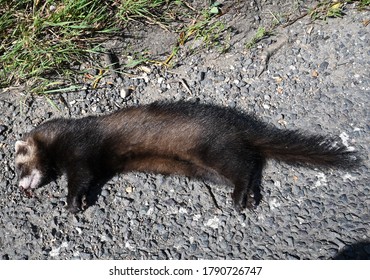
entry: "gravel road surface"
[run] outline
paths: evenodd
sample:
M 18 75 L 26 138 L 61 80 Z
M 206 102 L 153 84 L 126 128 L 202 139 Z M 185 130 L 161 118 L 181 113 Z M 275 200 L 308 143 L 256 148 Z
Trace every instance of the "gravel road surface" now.
M 370 254 L 369 115 L 370 80 L 370 34 L 370 11 L 358 11 L 348 4 L 344 18 L 312 21 L 306 16 L 287 26 L 277 28 L 272 36 L 261 41 L 248 51 L 245 46 L 255 34 L 258 27 L 272 21 L 274 15 L 300 10 L 292 5 L 298 1 L 264 1 L 256 7 L 255 1 L 240 1 L 239 6 L 231 9 L 219 19 L 231 27 L 223 35 L 231 47 L 223 54 L 216 47 L 190 52 L 197 41 L 190 43 L 181 50 L 173 67 L 167 69 L 154 65 L 133 69 L 126 75 L 108 75 L 100 80 L 97 88 L 93 89 L 89 80 L 84 81 L 86 88 L 77 92 L 49 95 L 58 110 L 45 97 L 33 97 L 26 92 L 13 88 L 3 90 L 0 97 L 0 258 L 5 259 L 298 259 L 369 258 Z M 20 136 L 45 120 L 55 117 L 77 117 L 93 114 L 103 114 L 134 104 L 145 104 L 157 100 L 193 100 L 238 108 L 242 111 L 254 113 L 264 120 L 282 128 L 301 129 L 316 133 L 335 135 L 345 144 L 359 151 L 364 160 L 362 167 L 352 171 L 310 169 L 290 166 L 284 163 L 269 161 L 263 173 L 263 201 L 255 211 L 235 212 L 230 195 L 232 188 L 189 179 L 183 177 L 133 173 L 116 176 L 105 185 L 96 205 L 77 215 L 69 214 L 65 208 L 67 191 L 65 176 L 37 190 L 30 199 L 19 191 L 14 166 L 14 143 Z M 107 42 L 114 47 L 127 48 L 136 44 L 143 48 L 152 47 L 151 53 L 165 58 L 175 35 L 159 28 L 138 26 L 137 31 L 148 36 L 133 36 L 122 42 Z M 123 61 L 126 54 L 117 56 Z M 226 5 L 233 1 L 221 1 Z

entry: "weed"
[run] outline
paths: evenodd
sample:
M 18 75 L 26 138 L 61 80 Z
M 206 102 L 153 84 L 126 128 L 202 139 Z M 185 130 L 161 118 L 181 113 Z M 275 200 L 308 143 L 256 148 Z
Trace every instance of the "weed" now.
M 132 56 L 128 56 L 129 60 L 124 66 L 124 68 L 133 68 L 139 65 L 150 61 L 150 59 L 144 55 L 139 53 L 134 53 L 134 55 Z
M 359 9 L 363 9 L 370 5 L 370 0 L 362 0 L 340 1 L 335 0 L 337 1 L 332 0 L 332 1 L 327 0 L 319 3 L 316 7 L 312 8 L 309 14 L 312 20 L 327 20 L 327 18 L 339 18 L 344 16 L 346 12 L 344 12 L 346 4 L 355 3 Z
M 249 49 L 253 48 L 257 43 L 263 39 L 268 37 L 272 35 L 272 32 L 267 30 L 263 27 L 259 27 L 256 33 L 250 41 L 246 44 L 246 48 Z
M 370 0 L 360 0 L 362 1 L 357 1 L 355 2 L 359 2 L 359 9 L 364 9 L 369 6 L 370 6 Z
M 359 0 L 347 1 L 329 0 L 318 2 L 318 4 L 315 7 L 311 8 L 308 12 L 303 14 L 296 19 L 282 26 L 285 27 L 295 22 L 296 20 L 305 16 L 308 14 L 312 20 L 325 20 L 328 18 L 339 18 L 344 16 L 345 4 L 350 3 L 357 3 L 360 9 L 364 8 L 370 5 L 370 0 Z M 268 37 L 272 35 L 271 31 L 266 30 L 264 27 L 260 27 L 257 31 L 254 37 L 246 44 L 246 48 L 249 49 L 255 46 L 255 44 L 264 38 Z M 270 13 L 273 18 L 273 22 L 269 29 L 269 30 L 273 30 L 277 26 L 281 24 L 280 16 L 271 12 Z
M 221 21 L 219 21 L 217 17 L 221 12 L 221 5 L 219 2 L 215 2 L 209 7 L 207 7 L 199 13 L 195 20 L 192 21 L 192 23 L 181 30 L 178 42 L 178 46 L 184 45 L 188 41 L 194 39 L 194 42 L 198 40 L 202 40 L 206 47 L 221 46 L 221 51 L 224 51 L 230 47 L 222 43 L 223 39 L 223 34 L 227 29 L 226 25 Z
M 343 17 L 344 13 L 344 3 L 336 1 L 323 1 L 310 11 L 309 14 L 312 20 L 326 20 L 327 18 L 334 17 Z

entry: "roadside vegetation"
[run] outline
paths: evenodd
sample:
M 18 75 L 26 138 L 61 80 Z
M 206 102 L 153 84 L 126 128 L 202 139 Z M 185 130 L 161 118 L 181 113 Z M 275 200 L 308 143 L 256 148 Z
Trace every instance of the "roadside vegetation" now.
M 287 27 L 303 17 L 309 16 L 312 21 L 319 20 L 326 20 L 329 18 L 342 18 L 345 14 L 346 4 L 350 4 L 353 3 L 357 4 L 357 9 L 362 10 L 369 9 L 370 4 L 370 0 L 362 0 L 358 1 L 354 0 L 350 1 L 328 0 L 324 1 L 321 1 L 315 6 L 310 9 L 306 12 L 295 18 L 289 19 L 285 19 L 290 15 L 279 15 L 271 14 L 274 19 L 270 25 L 265 27 L 261 25 L 257 30 L 254 36 L 245 45 L 248 50 L 256 46 L 256 44 L 262 40 L 271 36 L 274 34 L 274 30 L 277 26 L 282 25 L 283 27 Z M 281 22 L 286 21 L 285 24 Z
M 211 4 L 203 10 L 198 11 L 182 0 L 46 0 L 0 0 L 0 87 L 16 86 L 22 84 L 36 92 L 41 92 L 59 86 L 56 76 L 62 77 L 64 81 L 75 76 L 78 63 L 97 53 L 105 52 L 101 44 L 111 37 L 121 34 L 131 21 L 137 21 L 158 25 L 165 29 L 169 28 L 172 21 L 184 21 L 183 28 L 175 31 L 179 34 L 179 41 L 178 46 L 174 46 L 173 54 L 176 54 L 176 48 L 192 38 L 202 37 L 207 44 L 218 38 L 213 33 L 221 30 L 222 26 L 219 21 L 211 21 L 221 12 L 217 4 Z M 145 57 L 140 60 L 146 61 Z
M 221 38 L 221 34 L 227 29 L 219 16 L 223 13 L 222 6 L 216 1 L 206 1 L 207 5 L 200 9 L 193 8 L 186 0 L 38 0 L 0 0 L 0 88 L 22 85 L 34 92 L 39 93 L 62 86 L 69 86 L 64 82 L 70 80 L 72 85 L 75 77 L 82 74 L 78 66 L 81 62 L 87 60 L 92 54 L 105 53 L 102 43 L 111 37 L 121 34 L 132 21 L 138 21 L 150 24 L 156 24 L 165 29 L 171 29 L 171 23 L 182 21 L 181 28 L 175 31 L 178 35 L 177 45 L 171 47 L 171 55 L 161 64 L 168 65 L 181 47 L 187 42 L 194 39 L 202 39 L 205 46 L 213 46 L 222 44 L 220 51 L 227 51 L 227 38 Z M 360 1 L 323 1 L 323 6 L 318 6 L 310 14 L 311 18 L 320 19 L 335 16 L 342 16 L 344 2 L 359 2 L 359 8 L 368 8 L 370 0 Z M 252 47 L 255 43 L 273 33 L 269 29 L 261 27 L 248 47 Z M 143 61 L 150 61 L 150 58 L 143 57 L 135 65 Z

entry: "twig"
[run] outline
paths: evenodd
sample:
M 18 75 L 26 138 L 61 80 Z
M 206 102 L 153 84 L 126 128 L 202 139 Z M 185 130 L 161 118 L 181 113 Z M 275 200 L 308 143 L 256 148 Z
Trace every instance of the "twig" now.
M 165 26 L 165 25 L 160 22 L 149 17 L 145 15 L 143 15 L 141 16 L 147 19 L 147 20 L 153 24 L 157 24 L 159 26 L 163 29 L 169 32 L 171 31 Z
M 212 191 L 211 187 L 207 184 L 204 185 L 207 187 L 207 188 L 212 199 L 214 203 L 216 208 L 220 210 L 221 210 L 221 209 L 218 204 L 215 196 Z
M 193 11 L 198 11 L 196 9 L 192 7 L 189 3 L 186 2 L 188 1 L 182 1 L 182 2 L 185 6 Z
M 279 42 L 278 42 L 273 46 L 272 46 L 266 50 L 266 55 L 263 56 L 262 59 L 263 68 L 258 75 L 259 78 L 266 70 L 267 70 L 269 61 L 272 55 L 274 55 L 286 42 L 287 44 L 287 38 L 284 39 Z
M 181 78 L 180 81 L 181 83 L 190 95 L 192 95 L 192 92 L 186 82 L 185 79 Z
M 291 25 L 300 19 L 308 15 L 308 12 L 306 12 L 296 18 L 292 20 L 281 27 L 285 28 Z

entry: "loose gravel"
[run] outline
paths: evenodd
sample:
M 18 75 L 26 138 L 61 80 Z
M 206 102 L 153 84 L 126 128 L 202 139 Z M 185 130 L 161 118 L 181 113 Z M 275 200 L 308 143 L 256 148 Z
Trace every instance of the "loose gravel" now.
M 86 82 L 86 89 L 73 93 L 57 94 L 49 97 L 60 110 L 56 110 L 45 97 L 35 97 L 15 89 L 8 89 L 0 95 L 0 258 L 5 259 L 299 259 L 370 258 L 370 216 L 369 155 L 370 26 L 363 23 L 370 18 L 369 11 L 357 11 L 348 5 L 345 17 L 312 22 L 305 17 L 286 27 L 277 28 L 273 36 L 260 42 L 249 51 L 244 47 L 259 25 L 268 20 L 269 11 L 283 12 L 292 6 L 279 5 L 279 1 L 267 1 L 258 7 L 252 5 L 255 1 L 248 1 L 238 10 L 232 9 L 220 18 L 234 28 L 228 30 L 231 47 L 224 55 L 215 48 L 191 53 L 184 48 L 180 53 L 177 64 L 171 70 L 152 65 L 130 70 L 130 75 L 111 75 L 100 80 L 98 89 L 94 89 Z M 336 135 L 347 145 L 359 150 L 365 162 L 359 169 L 349 171 L 305 169 L 274 161 L 268 162 L 263 177 L 263 201 L 257 209 L 239 214 L 233 209 L 230 195 L 232 188 L 189 179 L 183 177 L 133 173 L 116 176 L 105 185 L 96 205 L 77 215 L 69 214 L 66 209 L 66 181 L 65 177 L 36 190 L 33 198 L 28 198 L 19 191 L 13 161 L 15 141 L 24 133 L 43 121 L 57 116 L 78 117 L 93 114 L 104 114 L 129 105 L 149 103 L 156 100 L 194 100 L 238 108 L 243 111 L 254 113 L 264 120 L 282 128 L 301 129 L 317 133 Z M 126 44 L 140 43 L 140 36 Z

